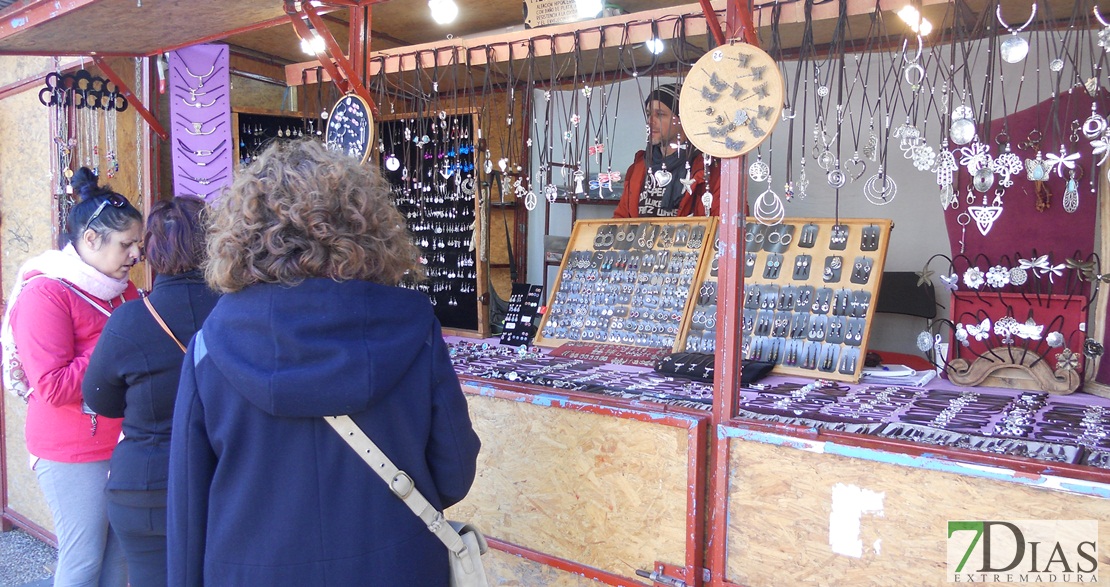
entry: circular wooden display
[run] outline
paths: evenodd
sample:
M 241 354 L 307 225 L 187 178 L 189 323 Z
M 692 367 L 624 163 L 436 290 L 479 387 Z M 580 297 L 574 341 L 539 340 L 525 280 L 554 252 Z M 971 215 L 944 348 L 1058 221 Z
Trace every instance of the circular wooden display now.
M 325 135 L 325 144 L 330 149 L 339 150 L 359 159 L 360 163 L 365 163 L 371 151 L 371 146 L 374 136 L 374 122 L 372 113 L 368 103 L 358 95 L 349 94 L 340 98 L 333 107 L 327 121 Z
M 680 95 L 682 125 L 688 140 L 704 153 L 721 158 L 743 155 L 765 141 L 779 120 L 783 109 L 784 83 L 778 67 L 769 54 L 751 44 L 735 43 L 716 48 L 701 57 L 692 67 L 685 80 Z

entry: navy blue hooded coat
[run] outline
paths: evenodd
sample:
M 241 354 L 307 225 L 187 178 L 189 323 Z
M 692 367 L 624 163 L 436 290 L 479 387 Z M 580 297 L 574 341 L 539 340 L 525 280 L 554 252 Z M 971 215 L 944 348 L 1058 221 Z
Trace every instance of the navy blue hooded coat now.
M 374 585 L 448 585 L 447 550 L 321 417 L 348 413 L 438 509 L 463 500 L 473 482 L 480 443 L 471 425 L 466 403 L 430 303 L 421 293 L 365 282 L 310 279 L 293 288 L 263 283 L 223 296 L 188 349 L 176 404 L 171 449 L 168 536 L 170 585 L 329 586 Z

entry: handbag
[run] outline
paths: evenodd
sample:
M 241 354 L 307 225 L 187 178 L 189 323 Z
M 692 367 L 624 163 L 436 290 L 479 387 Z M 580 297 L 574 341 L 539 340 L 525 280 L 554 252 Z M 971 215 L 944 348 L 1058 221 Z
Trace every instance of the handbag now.
M 39 278 L 54 279 L 105 315 L 110 317 L 110 312 L 105 309 L 72 285 L 64 280 L 43 274 L 37 274 L 20 282 L 14 290 L 4 314 L 3 321 L 0 325 L 0 353 L 2 353 L 2 364 L 0 364 L 0 375 L 4 388 L 26 402 L 34 390 L 27 378 L 12 332 L 10 322 L 11 311 L 19 294 L 29 282 Z M 85 413 L 92 414 L 86 409 Z
M 480 557 L 488 551 L 488 544 L 483 534 L 472 524 L 447 521 L 439 510 L 435 509 L 417 489 L 410 476 L 398 468 L 358 426 L 348 415 L 324 417 L 326 421 L 339 435 L 385 482 L 393 494 L 400 498 L 409 508 L 448 549 L 451 587 L 488 587 L 489 583 Z

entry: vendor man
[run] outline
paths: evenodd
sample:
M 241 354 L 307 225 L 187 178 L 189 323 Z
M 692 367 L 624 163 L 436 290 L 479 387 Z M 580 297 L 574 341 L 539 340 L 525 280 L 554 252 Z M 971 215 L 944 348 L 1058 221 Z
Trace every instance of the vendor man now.
M 659 86 L 650 93 L 645 103 L 650 140 L 649 150 L 638 152 L 626 174 L 622 194 L 613 218 L 662 217 L 706 215 L 703 198 L 707 190 L 703 155 L 684 140 L 679 111 L 679 97 L 681 85 L 672 83 Z M 715 162 L 710 168 L 708 189 L 712 199 L 710 215 L 719 215 L 719 167 Z

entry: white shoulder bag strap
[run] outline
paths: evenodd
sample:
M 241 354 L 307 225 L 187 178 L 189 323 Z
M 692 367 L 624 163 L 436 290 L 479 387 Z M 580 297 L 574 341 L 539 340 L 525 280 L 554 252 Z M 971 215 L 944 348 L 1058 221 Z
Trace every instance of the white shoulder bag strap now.
M 348 415 L 323 417 L 324 419 L 357 454 L 382 478 L 393 493 L 397 496 L 427 525 L 428 529 L 456 555 L 465 561 L 467 547 L 459 533 L 449 524 L 442 514 L 417 490 L 413 481 L 409 475 L 398 468 L 358 426 Z

